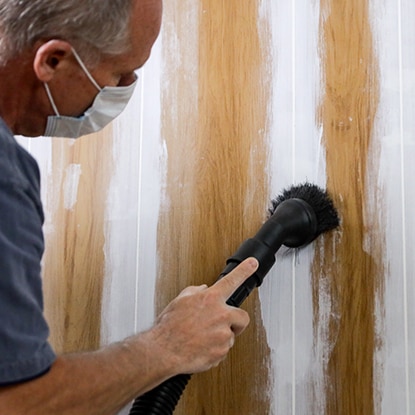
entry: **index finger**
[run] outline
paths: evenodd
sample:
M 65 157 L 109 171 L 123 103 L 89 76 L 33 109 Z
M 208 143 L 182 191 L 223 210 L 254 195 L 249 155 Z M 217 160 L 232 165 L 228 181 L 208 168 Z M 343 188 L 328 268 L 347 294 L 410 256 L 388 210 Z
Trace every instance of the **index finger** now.
M 230 273 L 226 275 L 211 286 L 211 289 L 219 290 L 225 301 L 234 293 L 236 289 L 242 285 L 244 281 L 248 279 L 258 268 L 259 264 L 256 258 L 251 257 L 246 259 L 242 262 L 234 269 Z

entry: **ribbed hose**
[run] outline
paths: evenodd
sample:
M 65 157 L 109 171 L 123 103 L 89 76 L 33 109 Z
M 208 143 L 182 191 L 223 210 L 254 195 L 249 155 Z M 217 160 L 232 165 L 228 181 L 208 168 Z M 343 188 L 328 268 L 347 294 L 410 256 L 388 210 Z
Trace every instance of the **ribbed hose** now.
M 167 380 L 152 390 L 137 398 L 134 403 L 128 415 L 172 415 L 175 408 L 191 376 L 187 374 L 181 374 Z

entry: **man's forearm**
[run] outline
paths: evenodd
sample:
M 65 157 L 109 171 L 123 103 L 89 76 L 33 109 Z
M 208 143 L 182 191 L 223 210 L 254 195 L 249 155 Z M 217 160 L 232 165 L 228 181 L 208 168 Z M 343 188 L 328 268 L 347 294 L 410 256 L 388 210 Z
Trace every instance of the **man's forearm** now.
M 126 340 L 112 345 L 95 352 L 91 352 L 61 356 L 56 361 L 48 373 L 34 380 L 16 385 L 0 388 L 0 413 L 10 415 L 76 415 L 111 415 L 116 413 L 137 396 L 141 395 L 174 374 L 157 349 L 157 345 L 152 339 L 153 332 L 147 332 Z
M 167 305 L 151 329 L 121 342 L 105 347 L 99 351 L 62 356 L 58 358 L 48 373 L 34 380 L 7 387 L 0 388 L 0 415 L 114 415 L 130 401 L 161 383 L 165 380 L 180 373 L 195 373 L 208 370 L 217 365 L 225 358 L 234 343 L 235 336 L 239 335 L 249 323 L 249 315 L 243 310 L 226 304 L 227 299 L 257 268 L 258 262 L 251 258 L 243 262 L 233 271 L 210 287 L 205 286 L 189 287 Z

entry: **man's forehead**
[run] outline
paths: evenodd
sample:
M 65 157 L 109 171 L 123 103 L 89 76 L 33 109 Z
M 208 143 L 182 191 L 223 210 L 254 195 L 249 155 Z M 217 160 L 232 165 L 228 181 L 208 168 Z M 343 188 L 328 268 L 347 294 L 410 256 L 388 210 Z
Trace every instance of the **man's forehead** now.
M 135 0 L 130 22 L 129 37 L 129 47 L 127 52 L 120 55 L 109 57 L 103 61 L 118 67 L 119 71 L 127 72 L 141 68 L 150 56 L 151 49 L 160 31 L 162 7 L 162 0 Z
M 160 32 L 162 9 L 162 0 L 135 0 L 130 23 L 130 38 L 131 46 L 130 51 L 127 55 L 126 58 L 136 62 L 137 67 L 141 67 L 148 58 L 152 47 Z

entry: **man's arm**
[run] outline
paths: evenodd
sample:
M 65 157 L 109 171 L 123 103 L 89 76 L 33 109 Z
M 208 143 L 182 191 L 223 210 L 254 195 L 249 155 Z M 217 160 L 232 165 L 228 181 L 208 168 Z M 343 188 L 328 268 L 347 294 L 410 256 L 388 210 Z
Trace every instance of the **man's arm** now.
M 0 414 L 17 415 L 113 415 L 136 397 L 153 388 L 167 379 L 180 373 L 194 373 L 204 371 L 219 364 L 226 356 L 233 344 L 235 336 L 240 334 L 249 323 L 249 316 L 245 311 L 227 305 L 226 301 L 230 296 L 257 268 L 257 260 L 247 259 L 228 275 L 211 286 L 189 287 L 170 303 L 161 314 L 153 328 L 123 341 L 103 348 L 99 351 L 60 356 L 52 366 L 49 372 L 34 380 L 0 388 Z

